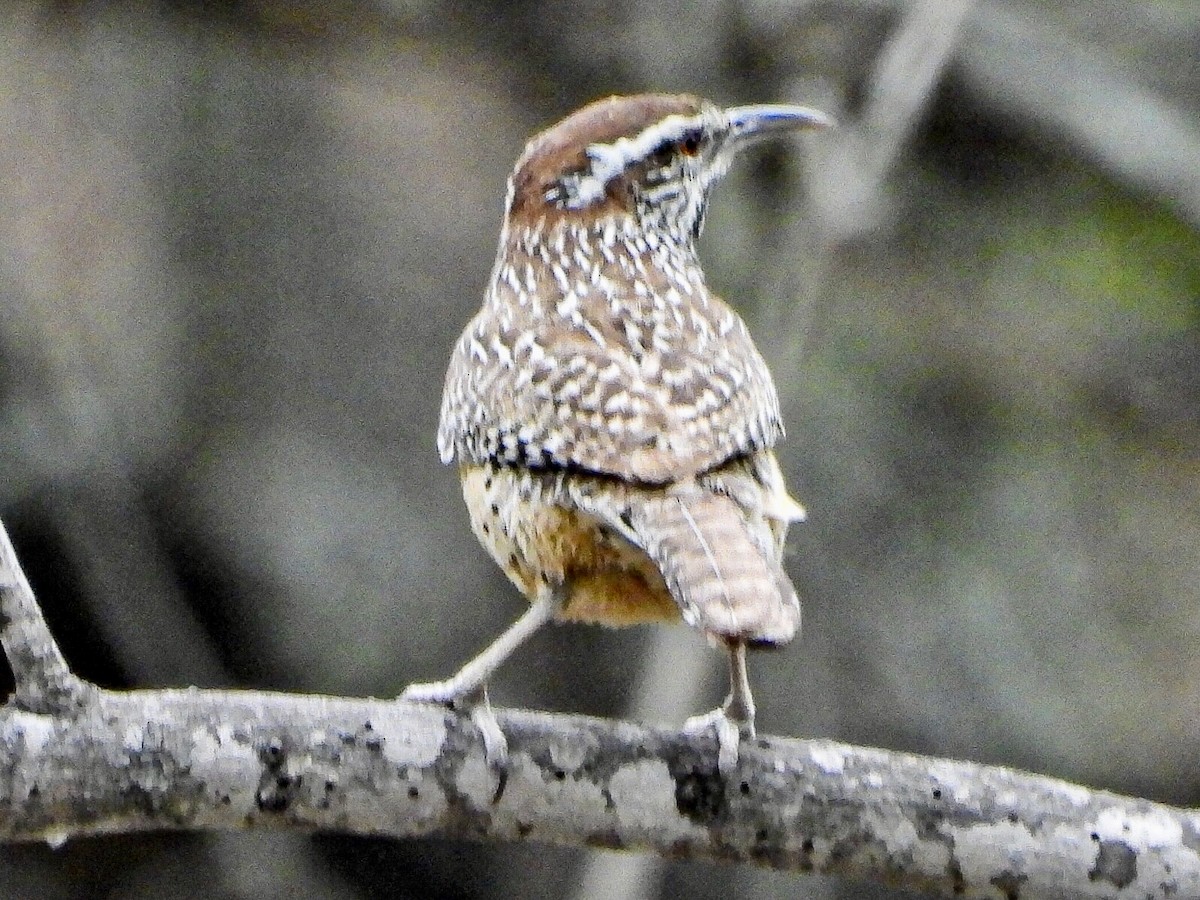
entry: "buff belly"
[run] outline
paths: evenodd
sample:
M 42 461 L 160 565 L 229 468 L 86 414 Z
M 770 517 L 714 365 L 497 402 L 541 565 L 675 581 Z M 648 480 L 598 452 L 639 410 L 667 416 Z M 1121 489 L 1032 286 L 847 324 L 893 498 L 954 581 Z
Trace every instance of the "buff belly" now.
M 566 602 L 557 617 L 561 620 L 620 626 L 680 620 L 680 609 L 670 593 L 658 569 L 644 551 L 588 515 L 561 502 L 561 493 L 540 477 L 520 469 L 486 466 L 463 466 L 460 471 L 464 495 L 475 535 L 517 587 L 529 599 L 548 587 L 565 586 Z

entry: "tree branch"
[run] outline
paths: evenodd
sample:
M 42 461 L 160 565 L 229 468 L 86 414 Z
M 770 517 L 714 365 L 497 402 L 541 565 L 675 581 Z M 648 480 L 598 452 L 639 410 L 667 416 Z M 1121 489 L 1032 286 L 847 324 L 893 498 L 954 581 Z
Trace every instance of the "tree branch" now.
M 160 829 L 302 829 L 403 837 L 430 835 L 646 849 L 671 857 L 749 862 L 793 871 L 833 873 L 952 896 L 1084 898 L 1200 896 L 1200 815 L 1006 769 L 849 746 L 828 741 L 764 739 L 743 748 L 735 777 L 718 775 L 716 740 L 613 721 L 515 711 L 499 712 L 512 757 L 503 778 L 490 769 L 471 721 L 438 707 L 388 701 L 216 690 L 76 691 L 0 528 L 0 581 L 8 622 L 3 639 L 27 698 L 66 696 L 73 704 L 16 702 L 0 710 L 0 840 L 61 842 L 76 836 Z
M 15 691 L 9 702 L 20 709 L 36 713 L 63 714 L 86 702 L 89 687 L 71 672 L 47 625 L 3 524 L 0 522 L 0 641 L 15 678 Z

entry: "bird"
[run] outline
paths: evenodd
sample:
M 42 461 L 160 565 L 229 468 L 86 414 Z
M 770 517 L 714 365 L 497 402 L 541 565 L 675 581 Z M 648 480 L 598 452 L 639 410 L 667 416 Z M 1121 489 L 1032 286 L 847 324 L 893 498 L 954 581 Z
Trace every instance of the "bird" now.
M 503 661 L 540 627 L 554 620 L 617 626 L 684 621 L 728 653 L 731 689 L 722 707 L 684 723 L 688 730 L 715 729 L 720 771 L 736 768 L 739 743 L 755 736 L 755 707 L 747 673 L 746 648 L 787 644 L 801 627 L 800 600 L 781 562 L 788 527 L 806 514 L 788 492 L 773 448 L 784 433 L 775 383 L 742 318 L 709 288 L 696 251 L 712 189 L 743 150 L 775 136 L 833 125 L 828 115 L 803 105 L 763 104 L 728 107 L 686 93 L 611 96 L 588 104 L 528 140 L 508 181 L 498 251 L 481 307 L 454 345 L 444 385 L 436 445 L 443 463 L 457 464 L 472 530 L 530 605 L 510 627 L 448 680 L 409 685 L 400 700 L 451 705 L 469 712 L 482 735 L 488 762 L 506 765 L 508 744 L 487 700 L 487 682 Z

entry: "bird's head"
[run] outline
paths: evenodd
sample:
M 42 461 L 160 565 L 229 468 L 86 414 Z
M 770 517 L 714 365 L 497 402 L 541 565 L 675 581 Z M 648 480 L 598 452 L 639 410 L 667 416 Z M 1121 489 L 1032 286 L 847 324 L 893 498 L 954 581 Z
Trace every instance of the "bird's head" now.
M 549 224 L 563 218 L 583 224 L 618 218 L 682 243 L 691 243 L 702 229 L 710 189 L 728 169 L 736 154 L 764 139 L 796 130 L 829 127 L 833 120 L 817 110 L 795 105 L 753 105 L 724 108 L 690 95 L 647 94 L 611 97 L 591 103 L 529 140 L 509 182 L 506 223 Z

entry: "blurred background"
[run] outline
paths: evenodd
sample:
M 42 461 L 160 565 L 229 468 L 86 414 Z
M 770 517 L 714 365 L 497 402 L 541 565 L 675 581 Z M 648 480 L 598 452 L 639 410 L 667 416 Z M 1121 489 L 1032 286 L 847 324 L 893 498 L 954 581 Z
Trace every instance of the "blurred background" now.
M 68 658 L 83 675 L 108 686 L 221 685 L 392 697 L 410 680 L 445 677 L 517 615 L 521 602 L 472 537 L 455 478 L 432 447 L 444 368 L 455 336 L 477 307 L 494 255 L 506 177 L 527 136 L 598 95 L 651 89 L 693 91 L 725 103 L 792 100 L 826 108 L 843 122 L 839 131 L 767 148 L 738 166 L 717 193 L 702 248 L 710 283 L 744 313 L 777 377 L 789 431 L 780 459 L 811 520 L 793 529 L 788 567 L 805 601 L 805 633 L 788 649 L 751 660 L 762 730 L 1004 764 L 1182 805 L 1200 801 L 1200 5 L 1190 0 L 792 0 L 609 3 L 260 0 L 178 3 L 7 2 L 0 16 L 0 510 Z M 0 850 L 0 895 L 16 898 L 369 897 L 898 897 L 888 891 L 829 880 L 554 848 L 241 834 L 139 836 Z M 495 702 L 675 723 L 720 701 L 722 660 L 687 630 L 555 627 L 536 637 L 494 682 Z

